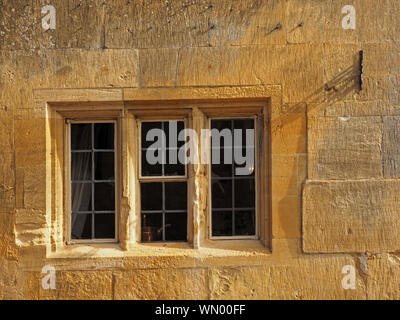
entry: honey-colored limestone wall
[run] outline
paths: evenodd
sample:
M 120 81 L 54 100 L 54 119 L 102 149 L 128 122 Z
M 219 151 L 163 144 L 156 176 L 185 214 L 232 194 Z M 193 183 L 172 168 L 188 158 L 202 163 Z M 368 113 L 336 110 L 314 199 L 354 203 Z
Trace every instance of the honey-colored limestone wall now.
M 400 3 L 396 0 L 373 1 L 265 0 L 230 1 L 226 0 L 160 1 L 0 0 L 0 299 L 341 299 L 400 299 L 400 239 L 398 234 L 400 211 L 400 18 Z M 168 96 L 168 88 L 183 89 L 190 93 L 203 88 L 219 88 L 223 98 L 237 97 L 259 86 L 270 86 L 278 93 L 270 113 L 270 136 L 271 218 L 269 222 L 271 246 L 236 244 L 225 249 L 140 247 L 130 252 L 102 246 L 52 253 L 48 209 L 51 189 L 46 178 L 54 167 L 45 160 L 55 133 L 49 131 L 49 109 L 37 102 L 47 89 L 65 99 L 81 90 L 93 92 L 90 97 L 83 94 L 74 99 L 104 101 L 133 100 L 139 89 L 166 93 L 153 97 L 156 101 Z M 55 30 L 43 31 L 41 23 L 41 7 L 51 3 L 56 9 L 57 22 Z M 55 265 L 57 272 L 56 290 L 43 290 L 41 268 L 47 264 Z M 356 12 L 356 30 L 344 30 L 341 25 L 343 5 L 354 5 Z M 342 268 L 347 265 L 356 267 L 356 289 L 346 291 L 342 286 Z M 358 90 L 359 50 L 364 51 L 363 90 Z

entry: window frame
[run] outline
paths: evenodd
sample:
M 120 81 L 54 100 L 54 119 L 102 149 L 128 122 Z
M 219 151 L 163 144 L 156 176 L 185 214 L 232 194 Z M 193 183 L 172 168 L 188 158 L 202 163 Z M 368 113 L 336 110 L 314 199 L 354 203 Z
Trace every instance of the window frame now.
M 142 176 L 142 122 L 156 122 L 183 121 L 185 129 L 189 128 L 188 126 L 191 122 L 191 115 L 182 115 L 174 116 L 172 111 L 170 115 L 160 116 L 156 117 L 152 116 L 147 116 L 139 117 L 136 119 L 138 140 L 137 141 L 137 174 L 139 186 L 139 192 L 138 199 L 139 197 L 138 211 L 136 214 L 139 219 L 139 232 L 138 236 L 140 244 L 148 245 L 161 244 L 166 244 L 170 245 L 186 243 L 190 243 L 193 237 L 192 230 L 192 221 L 193 217 L 192 210 L 189 199 L 191 199 L 192 195 L 190 183 L 190 174 L 192 163 L 185 164 L 185 175 L 179 176 Z M 153 182 L 167 183 L 170 182 L 186 182 L 187 188 L 187 206 L 186 210 L 187 220 L 187 229 L 186 240 L 182 240 L 168 241 L 164 240 L 160 241 L 142 241 L 142 215 L 141 192 L 141 183 L 151 183 Z
M 222 240 L 260 240 L 260 206 L 259 202 L 260 168 L 260 164 L 258 152 L 259 138 L 260 133 L 258 127 L 259 116 L 253 113 L 235 114 L 224 113 L 219 115 L 211 115 L 207 117 L 207 121 L 208 129 L 211 129 L 211 120 L 230 119 L 254 119 L 254 128 L 255 132 L 254 137 L 254 157 L 255 173 L 254 177 L 255 183 L 255 235 L 233 236 L 212 236 L 212 180 L 211 176 L 212 164 L 212 153 L 210 148 L 212 147 L 211 136 L 208 139 L 208 145 L 209 149 L 208 153 L 209 163 L 207 171 L 208 177 L 208 211 L 207 215 L 208 225 L 208 239 L 217 241 Z
M 67 245 L 80 244 L 113 243 L 119 243 L 119 232 L 120 196 L 119 198 L 120 192 L 119 187 L 121 179 L 119 172 L 120 165 L 119 162 L 119 153 L 120 153 L 118 141 L 119 141 L 119 125 L 117 119 L 107 118 L 102 119 L 96 118 L 91 118 L 81 118 L 77 119 L 69 118 L 65 118 L 66 127 L 65 146 L 65 158 L 66 164 L 65 185 L 66 207 L 66 233 L 65 237 Z M 72 217 L 72 200 L 71 157 L 71 124 L 78 124 L 81 123 L 85 124 L 104 123 L 114 123 L 114 182 L 115 186 L 114 190 L 115 204 L 115 222 L 114 239 L 72 239 L 72 225 L 71 221 Z

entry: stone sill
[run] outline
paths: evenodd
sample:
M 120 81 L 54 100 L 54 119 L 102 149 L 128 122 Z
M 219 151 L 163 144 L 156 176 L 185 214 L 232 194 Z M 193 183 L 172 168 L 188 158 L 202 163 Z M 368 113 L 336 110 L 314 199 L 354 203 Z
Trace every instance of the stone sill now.
M 270 254 L 271 252 L 267 249 L 257 240 L 227 240 L 211 241 L 205 242 L 201 248 L 195 249 L 189 244 L 185 242 L 169 243 L 138 243 L 133 245 L 127 250 L 123 250 L 119 244 L 71 244 L 49 254 L 47 259 L 77 259 L 100 258 L 140 257 L 180 256 L 185 257 L 202 257 L 211 256 L 215 257 L 236 256 L 249 256 Z
M 230 266 L 260 264 L 271 258 L 272 254 L 270 250 L 264 247 L 259 240 L 227 240 L 213 241 L 209 240 L 200 249 L 194 249 L 189 243 L 141 243 L 135 244 L 128 250 L 123 250 L 119 244 L 79 244 L 69 245 L 47 255 L 45 263 L 52 265 L 59 270 L 69 270 L 76 269 L 80 270 L 132 268 L 133 269 L 162 268 L 185 268 L 219 266 L 219 265 Z

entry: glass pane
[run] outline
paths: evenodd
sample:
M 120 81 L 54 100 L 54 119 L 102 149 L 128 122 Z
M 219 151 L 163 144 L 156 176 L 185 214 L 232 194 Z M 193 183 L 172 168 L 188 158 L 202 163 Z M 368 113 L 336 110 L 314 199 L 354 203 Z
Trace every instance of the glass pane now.
M 114 178 L 114 152 L 95 152 L 94 155 L 95 176 L 95 180 L 113 180 Z
M 220 131 L 224 129 L 232 129 L 232 121 L 228 119 L 216 119 L 211 121 L 211 127 L 212 129 L 216 129 Z
M 212 212 L 212 235 L 215 236 L 232 236 L 232 212 L 230 211 L 222 211 L 220 212 Z
M 90 124 L 71 124 L 71 150 L 85 150 L 92 149 L 92 124 L 88 123 Z
M 71 179 L 74 180 L 91 180 L 92 178 L 92 153 L 90 152 L 84 152 L 74 153 L 75 152 L 71 153 Z
M 223 148 L 221 149 L 211 149 L 211 154 L 212 164 L 211 169 L 212 177 L 231 177 L 232 175 L 232 152 L 231 155 L 229 160 L 225 155 L 225 151 L 228 150 L 232 150 L 232 148 L 225 149 Z M 216 161 L 215 157 L 215 153 L 219 153 L 219 165 Z
M 252 119 L 238 119 L 234 120 L 234 129 L 240 129 L 242 133 L 242 145 L 245 145 L 246 143 L 246 130 L 251 129 L 255 130 L 254 129 L 254 120 Z
M 165 209 L 168 210 L 187 210 L 187 183 L 185 182 L 165 182 Z
M 91 211 L 92 209 L 92 184 L 90 183 L 72 183 L 71 186 L 71 190 L 72 210 L 73 212 L 82 211 Z
M 167 161 L 165 162 L 167 163 L 164 167 L 164 175 L 167 176 L 185 176 L 185 164 L 181 164 L 179 161 L 178 153 L 176 153 L 175 160 L 176 164 L 171 164 L 170 157 L 170 150 L 167 150 L 166 157 Z M 172 152 L 176 152 L 178 150 L 177 149 L 172 151 Z
M 142 151 L 142 176 L 162 176 L 162 166 L 160 163 L 152 164 L 148 163 L 146 157 L 146 151 Z
M 221 180 L 213 179 L 212 182 L 212 208 L 232 208 L 232 181 L 230 180 Z
M 92 214 L 72 214 L 71 220 L 71 238 L 74 239 L 91 239 L 92 225 Z
M 232 120 L 228 120 L 222 119 L 224 120 L 212 120 L 211 122 L 211 126 L 212 130 L 216 128 L 217 132 L 213 131 L 211 131 L 211 147 L 216 147 L 225 148 L 233 147 L 233 137 L 232 124 Z
M 236 179 L 235 182 L 235 208 L 254 208 L 255 206 L 255 180 L 253 179 Z
M 95 238 L 100 239 L 114 239 L 115 237 L 115 215 L 116 214 L 113 213 L 109 214 L 95 214 L 94 217 L 95 234 Z
M 246 235 L 255 235 L 255 216 L 254 211 L 250 210 L 252 211 L 236 211 L 235 214 L 235 235 L 241 236 Z
M 115 184 L 110 182 L 105 182 L 107 183 L 95 183 L 94 186 L 94 209 L 97 211 L 114 211 L 115 209 Z
M 187 239 L 187 214 L 185 213 L 166 213 L 165 216 L 165 240 L 168 241 L 186 241 Z
M 94 148 L 97 149 L 114 149 L 114 123 L 95 123 L 94 126 Z
M 152 129 L 161 129 L 161 122 L 142 122 L 141 125 L 141 137 L 142 143 L 141 147 L 143 148 L 147 148 L 152 145 L 155 141 L 147 140 L 147 136 L 148 132 Z
M 166 135 L 166 146 L 169 148 L 179 148 L 185 144 L 185 141 L 179 141 L 178 138 L 181 131 L 185 129 L 183 121 L 170 121 L 172 122 L 166 121 L 168 122 L 163 122 L 165 135 Z M 170 142 L 170 138 L 174 140 L 171 140 Z M 173 124 L 176 123 L 176 125 Z
M 162 210 L 163 207 L 162 202 L 162 184 L 161 182 L 157 183 L 141 183 L 141 209 L 144 210 Z
M 247 150 L 243 148 L 239 151 L 240 153 L 240 157 L 242 157 L 246 160 L 239 165 L 238 163 L 234 163 L 234 174 L 235 176 L 239 176 L 254 177 L 255 173 L 255 161 L 254 148 L 248 148 Z M 238 168 L 243 168 L 239 170 L 238 169 Z
M 142 241 L 144 242 L 157 241 L 162 241 L 162 213 L 147 214 L 146 212 L 146 214 L 142 214 L 141 221 L 142 219 Z

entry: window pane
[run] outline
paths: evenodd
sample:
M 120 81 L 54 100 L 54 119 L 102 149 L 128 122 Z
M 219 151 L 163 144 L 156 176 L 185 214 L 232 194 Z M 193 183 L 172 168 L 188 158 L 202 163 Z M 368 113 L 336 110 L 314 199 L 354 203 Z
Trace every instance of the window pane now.
M 71 124 L 71 150 L 85 150 L 92 149 L 92 124 L 88 123 L 90 124 Z
M 114 211 L 115 209 L 115 184 L 110 182 L 106 182 L 108 183 L 94 183 L 94 210 L 99 211 Z
M 211 120 L 211 127 L 212 129 L 216 129 L 220 131 L 224 129 L 232 129 L 232 121 L 228 119 L 214 119 L 216 120 Z
M 232 181 L 230 180 L 220 180 L 214 179 L 216 180 L 212 180 L 212 208 L 232 208 Z
M 220 130 L 228 128 L 236 131 L 231 132 L 234 145 L 232 156 L 233 164 L 229 165 L 227 160 L 223 151 L 228 150 L 227 147 L 221 144 L 218 149 L 215 145 L 211 144 L 211 148 L 212 155 L 219 151 L 222 165 L 215 163 L 215 156 L 211 165 L 212 186 L 211 190 L 212 194 L 212 232 L 213 236 L 230 236 L 255 235 L 255 209 L 256 205 L 255 200 L 255 123 L 254 119 L 220 119 L 211 121 L 211 127 Z M 246 139 L 249 132 L 252 138 L 247 143 Z
M 168 241 L 186 241 L 187 235 L 187 214 L 185 213 L 166 213 L 165 216 L 165 240 Z
M 115 238 L 115 185 L 114 140 L 114 123 L 88 123 L 86 124 L 71 124 L 71 177 L 72 181 L 71 186 L 72 227 L 71 234 L 72 239 L 111 239 Z M 97 217 L 99 211 L 109 211 L 111 212 Z M 96 151 L 93 149 L 98 149 L 111 150 L 107 152 Z M 108 180 L 108 182 L 93 182 L 96 180 Z M 88 150 L 82 153 L 78 150 Z M 85 181 L 84 183 L 76 181 Z M 91 212 L 86 214 L 83 212 Z
M 147 214 L 142 214 L 142 241 L 145 242 L 158 241 L 162 241 L 162 221 L 163 223 L 162 213 L 153 213 L 149 214 L 145 213 Z
M 150 130 L 155 129 L 161 129 L 161 122 L 142 122 L 141 125 L 141 137 L 142 143 L 141 147 L 143 148 L 147 148 L 151 146 L 156 141 L 147 140 L 147 135 Z
M 241 138 L 242 145 L 246 146 L 246 130 L 254 129 L 254 120 L 252 119 L 241 119 L 237 120 L 234 120 L 234 126 L 233 124 L 234 129 L 240 129 L 242 134 L 241 133 L 242 140 Z M 238 143 L 235 143 L 235 147 L 237 144 Z
M 165 182 L 165 209 L 168 210 L 187 210 L 187 183 L 185 182 Z
M 232 215 L 232 211 L 218 211 L 212 213 L 212 235 L 215 236 L 232 236 L 232 220 L 233 216 Z
M 231 177 L 232 175 L 232 159 L 233 153 L 232 148 L 227 148 L 225 149 L 212 149 L 211 152 L 211 157 L 212 161 L 211 172 L 213 178 L 222 177 Z M 231 152 L 230 155 L 230 159 L 227 158 L 229 157 L 225 157 L 225 150 L 229 150 Z M 219 154 L 219 165 L 216 161 L 217 159 L 215 155 L 215 154 Z
M 175 153 L 175 156 L 170 156 L 170 151 L 171 150 L 167 150 L 166 155 L 166 163 L 164 166 L 164 175 L 167 176 L 184 176 L 185 174 L 185 164 L 181 164 L 179 161 L 178 153 L 178 149 L 176 149 L 171 151 Z M 172 161 L 173 157 L 174 157 L 174 161 Z
M 94 155 L 95 176 L 95 180 L 113 180 L 114 178 L 114 152 L 95 152 Z
M 98 213 L 94 215 L 94 216 L 95 238 L 100 239 L 105 239 L 114 238 L 115 236 L 115 215 L 114 213 L 108 214 L 102 214 Z
M 76 153 L 74 151 L 71 155 L 71 178 L 73 181 L 76 180 L 91 180 L 92 178 L 92 153 L 90 152 L 80 152 Z
M 73 212 L 82 211 L 91 211 L 92 209 L 92 184 L 90 183 L 72 183 L 71 190 L 72 210 Z
M 71 220 L 71 238 L 74 239 L 91 239 L 92 227 L 92 214 L 72 214 Z
M 253 179 L 236 179 L 234 189 L 235 187 L 235 208 L 254 208 L 255 206 L 255 180 Z
M 162 176 L 162 166 L 160 163 L 152 164 L 148 163 L 146 158 L 146 154 L 147 150 L 143 150 L 145 151 L 142 151 L 142 176 Z M 158 154 L 154 155 L 157 156 L 158 156 Z
M 114 123 L 95 123 L 94 126 L 94 148 L 97 149 L 114 149 Z
M 184 126 L 184 122 L 182 121 L 166 121 L 168 122 L 163 122 L 163 126 L 166 137 L 166 144 L 167 148 L 179 148 L 185 144 L 185 141 L 180 141 L 178 140 L 179 134 L 185 128 Z
M 143 177 L 160 176 L 185 176 L 185 164 L 180 163 L 178 154 L 179 148 L 185 144 L 185 141 L 178 141 L 179 134 L 184 128 L 184 121 L 164 121 L 162 122 L 142 122 L 141 139 L 141 174 Z M 157 129 L 161 130 L 153 135 L 154 141 L 149 140 L 151 139 L 146 136 L 152 129 Z
M 246 235 L 255 235 L 255 216 L 254 211 L 250 210 L 252 211 L 236 211 L 235 214 L 235 235 L 241 236 Z
M 144 210 L 161 210 L 163 209 L 162 198 L 162 184 L 161 182 L 159 183 L 141 183 L 141 209 Z

